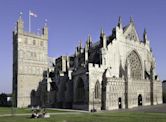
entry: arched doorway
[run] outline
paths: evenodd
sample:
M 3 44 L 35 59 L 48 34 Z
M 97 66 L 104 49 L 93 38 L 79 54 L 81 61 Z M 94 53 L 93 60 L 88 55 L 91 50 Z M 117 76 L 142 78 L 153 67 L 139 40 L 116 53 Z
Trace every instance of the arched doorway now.
M 36 91 L 33 89 L 31 92 L 31 106 L 36 106 Z
M 83 78 L 78 78 L 76 89 L 76 102 L 79 103 L 84 103 L 85 99 L 85 92 L 84 83 L 82 79 Z
M 142 106 L 142 95 L 140 93 L 138 96 L 138 106 Z
M 120 96 L 118 99 L 118 104 L 120 110 L 122 107 L 122 100 Z

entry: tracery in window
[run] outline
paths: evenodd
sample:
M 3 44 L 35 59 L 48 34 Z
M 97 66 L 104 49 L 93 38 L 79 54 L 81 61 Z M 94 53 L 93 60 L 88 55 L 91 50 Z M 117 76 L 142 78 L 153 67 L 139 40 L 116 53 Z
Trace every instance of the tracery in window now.
M 127 59 L 130 67 L 129 71 L 130 69 L 130 74 L 131 78 L 136 79 L 141 79 L 142 77 L 142 68 L 141 61 L 138 55 L 135 51 L 132 51 L 128 56 L 128 58 Z

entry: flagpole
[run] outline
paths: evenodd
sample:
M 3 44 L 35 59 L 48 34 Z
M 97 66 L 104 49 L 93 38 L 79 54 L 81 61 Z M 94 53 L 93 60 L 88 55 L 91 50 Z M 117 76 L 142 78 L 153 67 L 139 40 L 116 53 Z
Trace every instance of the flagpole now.
M 29 32 L 31 32 L 31 20 L 30 9 L 29 12 Z

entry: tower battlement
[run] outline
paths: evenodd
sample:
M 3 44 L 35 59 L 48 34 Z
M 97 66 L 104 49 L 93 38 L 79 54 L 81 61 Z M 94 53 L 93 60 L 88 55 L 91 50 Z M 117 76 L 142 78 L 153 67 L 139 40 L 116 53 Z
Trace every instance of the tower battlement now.
M 44 72 L 47 71 L 48 67 L 48 27 L 45 25 L 42 30 L 42 31 L 41 35 L 30 32 L 28 32 L 24 31 L 24 23 L 22 17 L 20 16 L 17 22 L 17 24 L 16 28 L 13 33 L 13 91 L 15 98 L 15 106 L 20 107 L 26 107 L 30 105 L 31 105 L 31 93 L 32 91 L 37 89 L 39 82 L 41 82 L 42 81 Z

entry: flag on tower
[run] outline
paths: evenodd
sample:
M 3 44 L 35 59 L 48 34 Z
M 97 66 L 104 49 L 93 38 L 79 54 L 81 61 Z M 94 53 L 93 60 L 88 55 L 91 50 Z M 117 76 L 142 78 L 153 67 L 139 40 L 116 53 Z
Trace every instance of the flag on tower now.
M 37 17 L 37 14 L 33 13 L 30 9 L 29 14 L 30 16 Z

